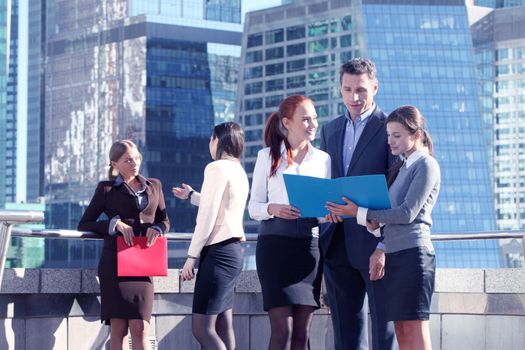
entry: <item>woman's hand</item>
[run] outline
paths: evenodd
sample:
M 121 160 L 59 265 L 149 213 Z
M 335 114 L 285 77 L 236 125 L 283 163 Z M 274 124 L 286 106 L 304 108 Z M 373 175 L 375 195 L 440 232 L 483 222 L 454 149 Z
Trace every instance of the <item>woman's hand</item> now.
M 188 185 L 183 183 L 182 186 L 183 187 L 174 187 L 173 186 L 172 191 L 175 197 L 185 200 L 188 199 L 189 193 L 193 190 L 192 187 Z
M 133 246 L 133 241 L 134 235 L 133 228 L 120 220 L 118 220 L 115 226 L 116 230 L 121 233 L 124 238 L 125 243 L 129 246 Z
M 326 214 L 325 219 L 327 221 L 333 223 L 343 222 L 343 218 L 342 218 L 331 213 L 327 213 L 329 214 Z
M 333 214 L 340 217 L 345 216 L 349 216 L 356 217 L 357 215 L 358 206 L 354 203 L 345 197 L 342 197 L 342 200 L 347 204 L 338 204 L 331 202 L 327 202 L 326 209 L 327 209 Z
M 151 228 L 148 228 L 146 232 L 147 242 L 147 247 L 149 247 L 153 245 L 156 241 L 159 236 L 160 236 L 160 232 L 159 231 L 155 229 L 150 227 Z
M 183 281 L 188 281 L 194 278 L 194 268 L 195 260 L 197 259 L 191 258 L 187 258 L 187 259 L 183 267 L 181 272 L 181 276 Z
M 268 214 L 284 219 L 296 219 L 300 217 L 300 210 L 290 205 L 282 204 L 273 204 L 273 203 L 268 205 Z

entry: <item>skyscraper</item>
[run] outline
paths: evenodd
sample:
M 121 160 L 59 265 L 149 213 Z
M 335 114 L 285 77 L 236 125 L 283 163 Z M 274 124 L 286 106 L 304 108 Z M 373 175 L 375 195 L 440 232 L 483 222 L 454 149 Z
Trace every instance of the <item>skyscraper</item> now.
M 262 148 L 262 133 L 264 120 L 285 96 L 293 94 L 305 94 L 314 99 L 321 124 L 344 111 L 339 92 L 339 66 L 352 57 L 364 56 L 373 59 L 378 66 L 379 89 L 376 101 L 386 113 L 403 104 L 412 104 L 418 107 L 427 118 L 430 131 L 434 135 L 435 154 L 442 167 L 442 188 L 438 204 L 434 211 L 433 232 L 450 232 L 483 231 L 495 229 L 493 202 L 485 144 L 483 140 L 479 101 L 473 65 L 474 59 L 466 8 L 463 0 L 432 1 L 384 0 L 340 1 L 298 0 L 288 5 L 251 13 L 246 17 L 238 99 L 239 117 L 246 129 L 247 145 L 244 161 L 247 171 L 252 171 L 258 149 Z M 497 242 L 484 241 L 465 244 L 457 243 L 438 244 L 439 266 L 500 266 Z
M 0 83 L 0 208 L 4 207 L 5 201 L 6 193 L 5 189 L 6 183 L 5 177 L 6 175 L 7 153 L 6 148 L 7 118 L 7 110 L 8 81 L 10 52 L 10 17 L 11 13 L 10 2 L 9 0 L 0 0 Z
M 47 220 L 50 225 L 63 228 L 75 226 L 84 206 L 90 198 L 97 182 L 105 177 L 108 164 L 107 153 L 112 142 L 120 138 L 131 138 L 137 143 L 144 156 L 143 173 L 149 176 L 160 178 L 163 183 L 173 230 L 185 231 L 193 229 L 195 210 L 187 204 L 173 199 L 170 188 L 184 181 L 196 187 L 200 186 L 204 167 L 210 160 L 207 146 L 214 120 L 233 120 L 241 28 L 240 21 L 240 1 L 213 1 L 191 0 L 179 1 L 109 0 L 102 2 L 93 0 L 80 3 L 48 1 L 46 11 L 48 34 L 46 38 L 45 103 L 45 193 L 49 211 Z M 94 11 L 83 10 L 93 7 Z
M 485 114 L 486 129 L 492 131 L 493 170 L 497 229 L 502 230 L 525 229 L 525 168 L 524 164 L 525 154 L 525 97 L 523 93 L 525 86 L 525 6 L 508 8 L 498 8 L 482 16 L 476 16 L 477 20 L 473 23 L 471 27 L 480 84 L 480 88 Z M 475 8 L 471 11 L 480 10 Z
M 17 73 L 18 65 L 18 0 L 11 0 L 10 32 L 9 45 L 10 47 L 9 52 L 7 84 L 6 97 L 6 137 L 5 150 L 6 154 L 5 173 L 5 202 L 15 202 L 16 198 L 17 150 L 17 107 L 18 85 L 18 77 Z
M 486 7 L 495 8 L 503 8 L 517 6 L 523 6 L 525 5 L 525 1 L 523 0 L 468 0 L 468 4 L 471 5 Z

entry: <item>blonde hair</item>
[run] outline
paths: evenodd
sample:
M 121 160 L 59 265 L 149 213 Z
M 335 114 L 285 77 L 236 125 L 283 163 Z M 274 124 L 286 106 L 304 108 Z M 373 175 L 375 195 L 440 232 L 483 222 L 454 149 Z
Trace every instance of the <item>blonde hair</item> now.
M 113 166 L 111 162 L 117 162 L 122 156 L 125 153 L 130 149 L 135 149 L 139 154 L 142 160 L 142 156 L 139 151 L 135 143 L 128 139 L 123 140 L 119 140 L 113 143 L 110 149 L 109 154 L 109 159 L 110 161 L 108 175 L 109 180 L 114 180 L 118 176 L 118 172 Z

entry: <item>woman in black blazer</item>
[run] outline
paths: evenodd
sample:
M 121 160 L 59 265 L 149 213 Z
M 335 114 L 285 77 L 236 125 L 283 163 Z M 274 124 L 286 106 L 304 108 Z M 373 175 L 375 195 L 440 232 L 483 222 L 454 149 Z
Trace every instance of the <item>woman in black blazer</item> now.
M 142 157 L 134 143 L 128 139 L 114 142 L 109 153 L 110 162 L 109 181 L 100 182 L 90 203 L 79 222 L 78 231 L 94 231 L 104 236 L 104 246 L 98 269 L 101 293 L 101 321 L 111 326 L 110 349 L 122 349 L 127 342 L 128 327 L 132 338 L 133 349 L 149 349 L 147 342 L 149 322 L 151 317 L 154 290 L 152 277 L 117 277 L 116 237 L 121 234 L 128 245 L 132 245 L 134 236 L 147 236 L 149 246 L 154 243 L 158 236 L 169 230 L 169 223 L 161 184 L 158 179 L 147 179 L 139 174 Z M 105 218 L 99 220 L 100 215 L 105 214 Z

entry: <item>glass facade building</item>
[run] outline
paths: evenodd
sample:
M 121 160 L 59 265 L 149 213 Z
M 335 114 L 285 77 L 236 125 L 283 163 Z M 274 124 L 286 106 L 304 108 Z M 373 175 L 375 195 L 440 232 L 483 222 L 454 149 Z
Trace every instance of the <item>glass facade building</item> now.
M 388 112 L 403 104 L 412 104 L 418 107 L 426 117 L 434 140 L 436 157 L 440 163 L 442 171 L 442 187 L 439 200 L 433 215 L 433 232 L 449 233 L 475 231 L 490 231 L 495 229 L 494 208 L 486 146 L 484 142 L 472 44 L 465 3 L 461 0 L 449 0 L 440 2 L 396 0 L 326 1 L 304 0 L 276 8 L 251 13 L 246 17 L 238 99 L 239 117 L 246 130 L 247 146 L 244 163 L 248 172 L 252 171 L 258 150 L 262 147 L 262 133 L 265 119 L 285 96 L 293 94 L 306 94 L 315 101 L 320 123 L 326 122 L 344 111 L 339 92 L 339 66 L 352 57 L 370 57 L 378 66 L 379 90 L 375 100 L 384 111 Z M 497 242 L 489 241 L 437 244 L 439 267 L 499 267 L 501 263 Z
M 45 2 L 41 1 L 28 1 L 27 7 L 28 15 L 28 21 L 27 74 L 27 156 L 26 179 L 26 196 L 28 202 L 40 202 L 44 194 L 43 187 L 44 175 L 44 148 L 45 112 L 44 108 L 45 102 L 45 93 L 44 75 L 46 23 Z
M 519 6 L 525 6 L 525 0 L 469 0 L 469 4 L 477 6 L 487 7 L 494 8 L 501 8 Z
M 196 208 L 173 197 L 171 187 L 185 182 L 198 189 L 202 183 L 204 168 L 211 160 L 207 147 L 214 123 L 234 119 L 236 90 L 242 32 L 239 1 L 167 0 L 109 0 L 105 1 L 85 0 L 75 2 L 47 1 L 42 17 L 45 21 L 45 71 L 44 118 L 41 124 L 44 128 L 44 175 L 43 192 L 46 202 L 46 226 L 50 228 L 75 228 L 99 181 L 107 178 L 109 148 L 116 139 L 129 138 L 136 142 L 144 158 L 141 172 L 146 176 L 159 178 L 163 184 L 172 232 L 192 232 L 195 224 Z M 98 260 L 98 243 L 61 241 L 46 242 L 45 267 L 61 266 L 74 260 L 78 263 L 68 266 L 93 266 Z
M 10 47 L 9 54 L 9 73 L 7 77 L 6 102 L 6 133 L 5 150 L 6 154 L 5 173 L 5 202 L 15 202 L 16 198 L 17 166 L 17 116 L 18 74 L 17 75 L 18 66 L 18 0 L 11 0 L 10 33 L 9 43 Z
M 496 9 L 472 24 L 471 28 L 476 57 L 476 61 L 480 82 L 479 86 L 486 117 L 484 121 L 487 129 L 493 130 L 492 136 L 493 168 L 497 229 L 502 230 L 510 230 L 525 229 L 525 142 L 525 97 L 523 93 L 525 86 L 525 6 L 504 9 Z
M 10 48 L 10 1 L 6 0 L 0 0 L 0 208 L 4 208 L 6 197 L 6 169 L 8 154 L 6 149 L 7 125 L 7 103 L 9 72 Z

